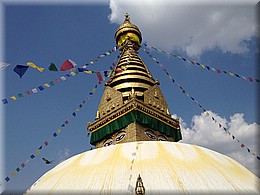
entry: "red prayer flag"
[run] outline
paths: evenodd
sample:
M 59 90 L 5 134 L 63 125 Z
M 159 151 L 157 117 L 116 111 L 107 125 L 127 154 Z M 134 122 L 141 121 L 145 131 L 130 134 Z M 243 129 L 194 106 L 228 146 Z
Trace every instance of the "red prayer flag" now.
M 70 60 L 65 60 L 61 67 L 60 66 L 60 71 L 66 71 L 74 68 L 73 62 Z
M 23 164 L 22 162 L 21 167 L 24 168 L 25 166 L 24 162 Z
M 100 73 L 101 72 L 97 72 L 96 74 L 98 78 L 99 82 L 99 84 L 101 84 L 103 80 L 103 78 Z

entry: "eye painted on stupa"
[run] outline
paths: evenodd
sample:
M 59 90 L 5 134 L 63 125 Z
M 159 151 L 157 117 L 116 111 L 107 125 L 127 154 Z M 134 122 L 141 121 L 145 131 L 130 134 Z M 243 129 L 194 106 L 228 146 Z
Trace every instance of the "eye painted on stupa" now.
M 152 131 L 148 130 L 146 130 L 145 133 L 150 139 L 155 140 L 156 138 L 156 137 Z
M 117 134 L 116 138 L 116 142 L 120 142 L 122 140 L 124 140 L 122 139 L 126 136 L 126 132 L 122 131 L 121 131 Z
M 103 146 L 105 147 L 108 146 L 112 145 L 113 141 L 112 138 L 110 138 L 105 141 Z
M 158 136 L 158 141 L 167 141 L 167 138 L 165 136 L 161 135 Z

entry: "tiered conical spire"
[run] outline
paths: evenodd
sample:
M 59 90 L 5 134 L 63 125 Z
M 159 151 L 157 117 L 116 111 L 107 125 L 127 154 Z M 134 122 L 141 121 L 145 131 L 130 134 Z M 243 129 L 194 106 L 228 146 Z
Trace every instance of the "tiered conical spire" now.
M 96 119 L 93 123 L 89 123 L 88 130 L 92 132 L 91 139 L 91 144 L 101 147 L 119 143 L 134 141 L 149 140 L 159 140 L 178 141 L 181 139 L 181 135 L 178 120 L 171 118 L 167 103 L 159 87 L 159 82 L 154 80 L 147 67 L 139 56 L 138 53 L 142 39 L 141 33 L 138 27 L 130 22 L 130 18 L 128 14 L 126 14 L 124 23 L 116 30 L 115 38 L 121 54 L 109 81 L 107 83 L 97 111 Z

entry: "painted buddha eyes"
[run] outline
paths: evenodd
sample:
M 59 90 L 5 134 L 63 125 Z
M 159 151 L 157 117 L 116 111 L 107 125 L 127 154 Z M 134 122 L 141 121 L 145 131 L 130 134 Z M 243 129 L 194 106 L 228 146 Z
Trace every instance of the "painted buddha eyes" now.
M 120 132 L 116 138 L 116 142 L 119 142 L 120 141 L 125 137 L 126 133 L 124 132 Z
M 116 138 L 117 139 L 114 141 L 119 142 L 126 136 L 126 132 L 125 131 L 121 131 L 117 134 Z
M 153 132 L 148 130 L 146 131 L 145 132 L 145 133 L 150 139 L 155 140 L 156 138 L 156 136 L 152 133 Z
M 106 140 L 104 144 L 104 148 L 105 147 L 112 145 L 113 141 L 111 138 L 107 140 Z
M 153 140 L 163 141 L 167 141 L 167 138 L 163 135 L 158 135 L 158 137 L 156 137 L 156 136 L 152 131 L 148 130 L 146 130 L 145 133 L 147 136 L 148 137 Z
M 162 135 L 158 136 L 158 141 L 167 141 L 166 137 Z

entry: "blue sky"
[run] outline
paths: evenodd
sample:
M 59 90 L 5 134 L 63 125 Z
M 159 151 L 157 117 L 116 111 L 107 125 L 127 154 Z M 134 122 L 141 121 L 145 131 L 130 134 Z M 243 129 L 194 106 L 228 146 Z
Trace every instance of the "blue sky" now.
M 27 91 L 65 75 L 68 72 L 51 72 L 47 70 L 50 63 L 54 63 L 59 68 L 66 59 L 71 59 L 77 63 L 79 67 L 95 59 L 115 46 L 114 35 L 119 25 L 124 19 L 124 13 L 128 10 L 132 23 L 138 25 L 143 34 L 143 41 L 158 48 L 204 64 L 213 67 L 249 77 L 257 78 L 255 54 L 260 51 L 256 51 L 256 39 L 253 28 L 254 24 L 244 26 L 236 39 L 232 33 L 232 25 L 228 25 L 215 36 L 206 36 L 201 32 L 213 33 L 212 27 L 203 26 L 200 22 L 201 17 L 196 20 L 197 12 L 206 8 L 201 5 L 194 9 L 194 15 L 197 25 L 193 23 L 194 37 L 184 32 L 191 30 L 187 28 L 192 21 L 187 18 L 173 18 L 172 23 L 167 22 L 172 15 L 162 14 L 161 9 L 164 5 L 157 7 L 153 5 L 147 7 L 156 10 L 153 14 L 139 12 L 132 6 L 121 4 L 116 1 L 104 1 L 99 4 L 84 3 L 74 4 L 39 4 L 10 2 L 6 1 L 1 5 L 3 12 L 2 19 L 4 23 L 2 30 L 4 39 L 1 61 L 12 64 L 5 69 L 1 71 L 1 79 L 2 88 L 1 99 Z M 96 93 L 88 99 L 75 118 L 71 115 L 82 102 L 86 98 L 98 81 L 96 74 L 81 73 L 35 94 L 27 95 L 14 101 L 9 99 L 9 104 L 1 105 L 3 126 L 2 131 L 4 139 L 4 154 L 1 158 L 2 173 L 1 189 L 25 191 L 42 175 L 63 160 L 76 154 L 89 150 L 91 147 L 86 129 L 87 122 L 94 120 L 96 111 L 104 88 L 103 84 L 98 86 Z M 219 74 L 185 62 L 176 58 L 151 50 L 153 56 L 159 60 L 176 81 L 214 116 L 227 125 L 235 136 L 253 150 L 257 149 L 255 137 L 259 122 L 256 111 L 256 92 L 259 83 L 246 81 L 223 73 Z M 197 144 L 206 147 L 202 140 L 211 140 L 215 136 L 207 132 L 220 131 L 225 137 L 225 143 L 208 144 L 209 148 L 230 156 L 251 170 L 256 171 L 256 164 L 257 160 L 243 149 L 220 129 L 215 127 L 212 121 L 206 121 L 202 111 L 196 103 L 182 93 L 176 84 L 172 83 L 162 70 L 141 48 L 139 53 L 155 79 L 159 79 L 161 89 L 167 101 L 172 114 L 181 118 L 184 132 L 188 134 L 195 131 L 197 126 L 208 124 L 211 125 L 201 139 L 187 135 L 187 143 Z M 89 65 L 89 69 L 97 71 L 107 70 L 118 55 L 118 51 L 100 59 L 92 65 Z M 30 67 L 21 79 L 12 69 L 18 64 L 26 65 L 29 60 L 46 69 L 42 73 Z M 227 20 L 231 17 L 223 7 L 214 8 L 214 20 Z M 62 133 L 52 140 L 46 148 L 42 144 L 70 117 L 69 125 L 62 129 Z M 41 153 L 28 163 L 20 172 L 16 172 L 16 168 L 26 161 L 42 145 Z M 253 1 L 248 5 L 239 5 L 239 9 L 246 13 L 243 20 L 252 17 L 247 13 L 253 11 Z M 40 159 L 44 157 L 54 161 L 54 164 L 48 166 Z M 237 29 L 236 18 L 231 18 L 231 24 L 235 23 L 233 31 Z M 158 26 L 164 19 L 168 26 Z M 2 180 L 7 176 L 11 177 L 9 183 Z M 13 171 L 17 174 L 13 177 L 9 175 Z M 173 34 L 177 31 L 184 34 Z M 226 25 L 219 22 L 220 27 Z M 229 35 L 230 39 L 223 39 Z M 231 6 L 231 10 L 237 9 Z

